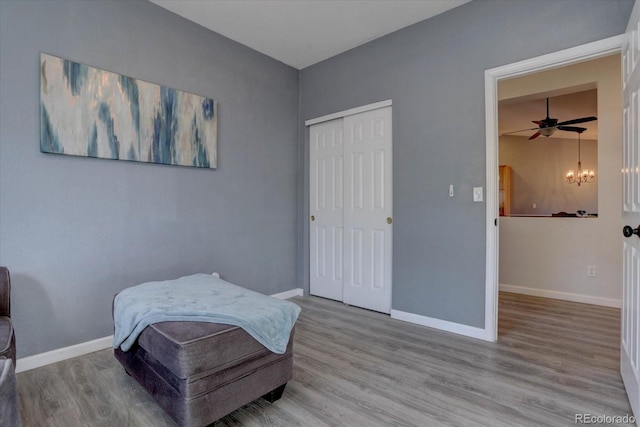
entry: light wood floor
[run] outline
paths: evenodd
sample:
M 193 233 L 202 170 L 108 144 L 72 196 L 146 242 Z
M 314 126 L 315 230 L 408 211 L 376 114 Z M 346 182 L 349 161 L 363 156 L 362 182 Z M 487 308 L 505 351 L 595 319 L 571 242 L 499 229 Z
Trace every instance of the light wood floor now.
M 500 293 L 499 343 L 489 343 L 394 320 L 387 316 L 315 297 L 293 298 L 303 309 L 296 328 L 294 376 L 281 399 L 272 405 L 261 399 L 238 410 L 217 422 L 215 426 L 385 426 L 392 425 L 415 426 L 506 426 L 575 425 L 575 413 L 623 415 L 632 413 L 619 374 L 619 310 L 521 295 Z M 175 425 L 138 384 L 125 374 L 108 349 L 18 374 L 18 385 L 23 426 L 170 426 Z

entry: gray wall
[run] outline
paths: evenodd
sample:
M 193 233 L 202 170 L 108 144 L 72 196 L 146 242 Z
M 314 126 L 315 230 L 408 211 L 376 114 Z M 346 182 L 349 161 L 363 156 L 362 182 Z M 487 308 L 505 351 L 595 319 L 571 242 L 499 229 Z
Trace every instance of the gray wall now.
M 122 288 L 150 280 L 162 280 L 192 273 L 218 271 L 229 281 L 269 294 L 296 288 L 297 208 L 298 71 L 185 20 L 145 1 L 1 1 L 0 8 L 0 263 L 9 267 L 13 278 L 13 311 L 20 358 L 112 334 L 111 297 Z M 39 152 L 39 52 L 44 52 L 112 71 L 213 98 L 219 101 L 218 170 L 211 170 L 43 154 Z
M 484 70 L 623 33 L 632 7 L 632 1 L 602 0 L 558 0 L 518 1 L 477 0 L 302 70 L 300 75 L 301 105 L 300 121 L 386 99 L 393 99 L 394 166 L 394 204 L 393 309 L 484 328 L 485 268 L 485 204 L 472 202 L 472 186 L 485 186 L 485 147 Z M 299 246 L 306 249 L 308 243 L 308 132 L 301 128 L 304 134 L 298 159 L 301 171 L 299 187 Z M 308 253 L 301 251 L 299 257 L 299 278 L 308 290 Z M 455 186 L 456 197 L 448 198 L 448 184 Z

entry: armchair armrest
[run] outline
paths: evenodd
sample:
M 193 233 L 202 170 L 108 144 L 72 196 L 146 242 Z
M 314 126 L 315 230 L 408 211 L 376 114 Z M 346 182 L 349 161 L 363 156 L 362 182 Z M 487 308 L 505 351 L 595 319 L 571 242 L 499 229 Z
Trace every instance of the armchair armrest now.
M 14 360 L 8 359 L 0 358 L 0 426 L 14 426 L 18 427 L 21 425 L 20 421 L 17 389 Z
M 8 268 L 4 267 L 0 267 L 0 316 L 11 316 L 11 309 L 10 295 L 11 287 L 10 276 Z

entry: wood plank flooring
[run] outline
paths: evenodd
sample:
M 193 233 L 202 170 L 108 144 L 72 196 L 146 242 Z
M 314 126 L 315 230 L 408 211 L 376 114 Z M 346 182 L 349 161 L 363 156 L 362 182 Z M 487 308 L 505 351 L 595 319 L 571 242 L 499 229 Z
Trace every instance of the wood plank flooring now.
M 272 405 L 261 399 L 243 407 L 217 422 L 216 426 L 539 426 L 575 426 L 575 414 L 610 415 L 632 414 L 619 374 L 619 310 L 595 306 L 513 294 L 500 293 L 499 343 L 489 343 L 394 320 L 385 315 L 314 297 L 293 298 L 304 309 L 298 321 L 295 338 L 294 377 L 280 400 Z M 108 349 L 18 374 L 18 384 L 22 426 L 174 426 L 173 422 L 136 382 L 125 374 Z

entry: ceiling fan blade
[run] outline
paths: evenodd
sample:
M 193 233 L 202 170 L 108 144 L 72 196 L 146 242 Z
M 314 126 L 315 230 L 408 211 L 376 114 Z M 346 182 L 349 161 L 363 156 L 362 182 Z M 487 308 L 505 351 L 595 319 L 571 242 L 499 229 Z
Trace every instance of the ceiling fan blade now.
M 597 117 L 593 116 L 588 116 L 590 117 L 585 117 L 566 121 L 558 123 L 556 124 L 559 126 L 574 124 L 583 123 L 597 120 Z
M 541 135 L 541 134 L 539 131 L 535 133 L 530 137 L 528 139 L 530 140 L 534 139 Z
M 535 128 L 530 128 L 514 131 L 507 132 L 500 134 L 500 136 L 512 134 L 527 131 L 538 130 L 539 128 L 537 127 Z
M 566 126 L 557 126 L 557 128 L 558 130 L 574 132 L 581 133 L 587 130 L 587 129 L 582 127 Z

